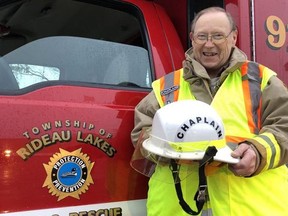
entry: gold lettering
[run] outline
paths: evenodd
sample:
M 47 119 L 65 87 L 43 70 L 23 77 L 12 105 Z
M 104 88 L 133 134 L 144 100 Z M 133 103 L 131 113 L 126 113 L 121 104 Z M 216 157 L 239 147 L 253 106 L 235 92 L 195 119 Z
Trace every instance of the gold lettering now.
M 88 143 L 93 144 L 93 135 L 92 134 L 88 134 L 86 138 L 84 140 L 85 143 Z
M 31 143 L 30 143 L 33 148 L 34 151 L 37 151 L 43 148 L 43 144 L 41 140 L 39 139 L 33 139 L 35 140 L 31 141 Z
M 69 213 L 69 216 L 122 216 L 122 209 L 119 207 L 115 207 L 117 208 L 104 209 L 100 209 L 96 211 L 94 210 L 90 210 L 89 212 L 85 211 L 82 211 L 78 213 L 75 212 Z
M 106 209 L 101 209 L 96 212 L 96 216 L 108 216 L 108 210 Z
M 94 143 L 93 141 L 93 145 L 95 145 L 99 148 L 101 148 L 101 142 L 103 142 L 103 139 L 102 139 L 98 137 L 96 137 Z
M 62 127 L 62 121 L 55 121 L 55 127 L 57 128 Z
M 46 134 L 41 137 L 41 138 L 43 142 L 44 146 L 46 146 L 50 144 L 51 144 L 51 142 L 50 138 L 48 134 Z
M 45 131 L 50 130 L 51 130 L 51 123 L 49 122 L 45 122 L 47 123 L 44 123 L 43 122 L 42 127 Z
M 66 127 L 70 127 L 71 125 L 71 121 L 70 120 L 66 120 L 65 123 Z
M 101 148 L 104 152 L 108 152 L 107 151 L 110 147 L 109 143 L 108 143 L 105 141 L 104 141 L 101 147 Z
M 28 148 L 31 153 L 35 152 L 34 151 L 30 145 L 28 144 L 26 144 L 27 149 Z
M 30 157 L 35 153 L 40 150 L 49 145 L 54 144 L 58 142 L 64 142 L 62 141 L 69 142 L 71 139 L 71 131 L 61 131 L 60 133 L 56 132 L 53 133 L 51 139 L 49 134 L 45 134 L 41 136 L 41 139 L 35 139 L 31 141 L 32 142 L 26 144 L 26 148 L 20 148 L 17 152 L 18 155 L 24 160 L 28 159 Z
M 38 135 L 40 132 L 39 128 L 35 127 L 33 127 L 32 130 L 33 134 Z
M 40 150 L 50 145 L 60 142 L 67 142 L 71 141 L 72 137 L 72 132 L 69 130 L 64 130 L 62 131 L 58 131 L 44 134 L 40 135 L 41 137 L 33 139 L 22 148 L 18 149 L 18 154 L 24 161 Z M 102 151 L 110 157 L 113 157 L 116 152 L 115 148 L 114 148 L 107 142 L 104 139 L 112 138 L 112 134 L 107 132 L 103 127 L 98 130 L 98 136 L 92 133 L 86 134 L 81 131 L 77 131 L 76 136 L 76 141 L 92 145 Z M 43 122 L 40 127 L 34 126 L 36 127 L 31 128 L 32 134 L 37 135 L 44 131 L 52 130 L 54 125 L 55 128 L 70 127 L 81 128 L 87 130 L 91 130 L 95 129 L 95 125 L 84 121 L 82 122 L 79 120 L 72 120 L 74 121 L 68 119 L 64 120 L 56 120 L 53 122 Z M 25 131 L 22 135 L 28 139 L 31 139 L 29 132 Z
M 117 151 L 116 150 L 114 147 L 110 146 L 110 147 L 106 153 L 109 157 L 113 157 Z
M 100 129 L 99 132 L 100 135 L 104 136 L 106 132 L 105 129 Z
M 285 25 L 281 19 L 279 17 L 271 15 L 267 19 L 265 25 L 268 34 L 267 41 L 268 46 L 272 49 L 278 49 L 285 45 L 286 37 L 286 30 Z
M 74 121 L 74 126 L 75 128 L 79 128 L 80 126 L 80 121 Z
M 16 151 L 16 152 L 23 160 L 27 160 L 31 155 L 31 153 L 26 150 L 28 149 L 24 148 L 21 148 Z
M 107 139 L 112 138 L 112 134 L 110 133 L 108 133 L 106 137 Z
M 122 216 L 122 209 L 120 207 L 109 209 L 112 210 L 113 212 L 112 216 Z
M 59 132 L 54 132 L 52 135 L 52 142 L 55 143 L 58 141 L 61 142 L 62 140 L 61 136 L 57 133 Z
M 82 137 L 82 133 L 83 132 L 79 131 L 77 133 L 77 141 L 85 143 L 90 144 L 96 147 L 102 151 L 110 157 L 113 157 L 116 152 L 115 148 L 114 148 L 107 142 L 99 137 L 98 136 L 94 137 L 93 134 L 89 134 L 84 138 Z
M 28 132 L 27 131 L 23 133 L 23 137 L 24 136 L 29 139 L 30 137 Z
M 89 125 L 88 129 L 91 130 L 95 128 L 96 127 L 92 124 L 89 124 Z
M 77 133 L 77 139 L 76 140 L 80 142 L 83 142 L 82 133 L 83 132 L 79 131 Z
M 88 212 L 88 216 L 95 216 L 96 215 L 96 211 L 92 210 Z
M 71 135 L 71 131 L 67 130 L 69 131 L 61 131 L 61 135 L 63 140 L 66 141 L 70 141 L 72 136 Z

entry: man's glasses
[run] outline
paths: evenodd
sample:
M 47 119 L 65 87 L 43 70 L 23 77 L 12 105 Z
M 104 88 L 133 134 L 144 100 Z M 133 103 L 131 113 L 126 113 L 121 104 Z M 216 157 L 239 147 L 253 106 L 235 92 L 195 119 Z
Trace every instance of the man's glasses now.
M 200 33 L 194 36 L 193 38 L 194 42 L 200 45 L 206 44 L 209 39 L 215 44 L 220 44 L 224 42 L 233 31 L 232 29 L 229 34 L 225 36 L 224 34 L 219 33 L 208 35 L 209 34 Z

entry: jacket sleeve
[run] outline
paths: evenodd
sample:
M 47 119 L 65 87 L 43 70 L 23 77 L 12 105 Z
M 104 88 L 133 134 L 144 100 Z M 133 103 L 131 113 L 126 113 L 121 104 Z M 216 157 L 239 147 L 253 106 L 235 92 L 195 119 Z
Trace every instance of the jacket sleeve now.
M 131 133 L 131 139 L 134 146 L 135 146 L 139 138 L 141 131 L 143 134 L 144 138 L 148 138 L 149 133 L 151 129 L 153 118 L 157 110 L 160 108 L 154 93 L 152 90 L 148 95 L 141 100 L 139 104 L 135 107 L 134 122 L 134 127 Z
M 275 76 L 272 76 L 269 81 L 262 93 L 261 125 L 260 133 L 254 138 L 247 140 L 255 146 L 258 151 L 260 155 L 260 164 L 254 175 L 256 175 L 266 170 L 276 168 L 283 165 L 288 163 L 288 91 L 286 87 L 280 79 Z

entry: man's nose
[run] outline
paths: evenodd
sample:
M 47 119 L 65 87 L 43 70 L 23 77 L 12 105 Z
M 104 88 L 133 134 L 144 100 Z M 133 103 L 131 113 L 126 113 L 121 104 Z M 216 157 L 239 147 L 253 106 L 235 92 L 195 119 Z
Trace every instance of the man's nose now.
M 211 35 L 207 37 L 205 44 L 205 46 L 214 46 L 214 43 Z

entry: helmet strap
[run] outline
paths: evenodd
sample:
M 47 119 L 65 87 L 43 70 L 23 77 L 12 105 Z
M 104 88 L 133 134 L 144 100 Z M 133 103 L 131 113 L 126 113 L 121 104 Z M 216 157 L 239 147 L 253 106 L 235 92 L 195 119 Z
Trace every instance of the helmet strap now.
M 183 210 L 187 213 L 191 215 L 199 215 L 202 210 L 206 199 L 207 181 L 205 173 L 205 166 L 211 162 L 213 161 L 213 157 L 217 154 L 217 150 L 215 146 L 209 146 L 206 150 L 204 156 L 200 162 L 199 163 L 198 174 L 199 178 L 199 182 L 198 189 L 195 194 L 194 199 L 196 203 L 197 209 L 197 211 L 192 210 L 191 208 L 186 202 L 183 197 L 179 174 L 179 163 L 178 165 L 175 159 L 171 159 L 170 168 L 172 172 L 173 178 L 175 183 L 175 187 L 179 202 Z

